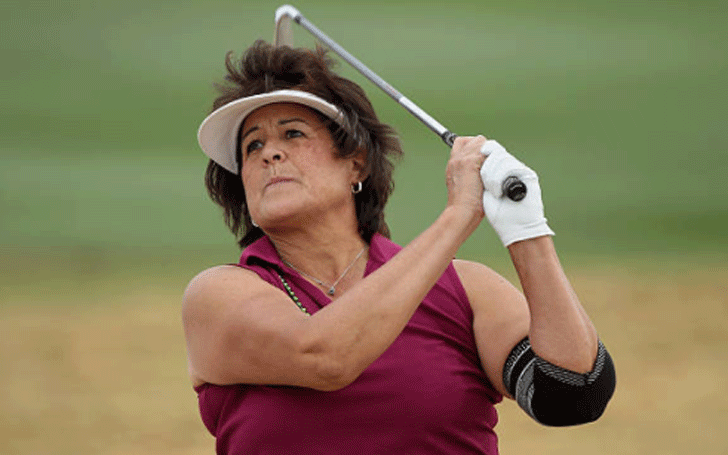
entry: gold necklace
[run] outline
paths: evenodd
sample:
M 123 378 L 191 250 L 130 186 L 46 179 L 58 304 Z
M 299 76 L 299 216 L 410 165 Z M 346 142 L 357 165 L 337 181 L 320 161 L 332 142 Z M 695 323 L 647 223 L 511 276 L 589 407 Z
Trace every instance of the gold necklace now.
M 300 270 L 287 261 L 282 259 L 283 263 L 300 274 L 309 279 L 310 279 L 319 285 L 325 288 L 328 288 L 327 294 L 332 297 L 335 293 L 335 288 L 338 283 L 344 278 L 349 271 L 366 250 L 367 246 L 365 246 L 337 279 L 334 283 L 330 286 L 322 281 Z

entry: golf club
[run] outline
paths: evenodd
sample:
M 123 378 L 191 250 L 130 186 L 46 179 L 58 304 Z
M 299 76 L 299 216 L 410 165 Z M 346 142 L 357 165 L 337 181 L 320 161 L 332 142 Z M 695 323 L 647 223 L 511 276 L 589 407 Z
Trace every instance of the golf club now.
M 282 45 L 293 46 L 293 36 L 291 21 L 296 22 L 329 48 L 397 102 L 439 136 L 451 148 L 457 135 L 451 132 L 445 127 L 362 63 L 305 18 L 298 9 L 290 5 L 283 5 L 276 10 L 275 17 L 275 32 L 273 44 L 277 46 Z M 503 181 L 502 188 L 503 194 L 513 201 L 521 201 L 525 196 L 528 188 L 521 180 L 514 176 L 510 176 Z

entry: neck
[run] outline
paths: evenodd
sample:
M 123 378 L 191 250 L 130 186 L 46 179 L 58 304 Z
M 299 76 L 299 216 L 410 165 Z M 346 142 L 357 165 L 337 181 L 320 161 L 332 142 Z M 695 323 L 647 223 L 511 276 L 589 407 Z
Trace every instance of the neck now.
M 285 236 L 277 232 L 267 233 L 282 259 L 299 271 L 312 276 L 330 285 L 334 283 L 352 264 L 357 257 L 367 245 L 361 238 L 356 230 L 318 230 L 311 232 L 288 232 Z M 367 256 L 365 251 L 347 273 L 347 282 L 354 276 L 361 276 L 364 268 L 360 264 L 366 264 L 366 260 L 361 260 Z

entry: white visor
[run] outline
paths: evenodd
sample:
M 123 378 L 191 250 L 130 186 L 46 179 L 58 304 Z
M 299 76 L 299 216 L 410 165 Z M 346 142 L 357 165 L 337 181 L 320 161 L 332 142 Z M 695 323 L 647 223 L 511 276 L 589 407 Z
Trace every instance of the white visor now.
M 336 106 L 313 94 L 298 90 L 279 90 L 272 92 L 255 95 L 235 100 L 217 109 L 204 119 L 198 130 L 198 141 L 204 153 L 214 161 L 232 173 L 237 174 L 236 151 L 237 136 L 240 125 L 248 115 L 258 108 L 271 104 L 284 102 L 300 104 L 314 109 L 338 123 L 342 124 L 343 114 Z

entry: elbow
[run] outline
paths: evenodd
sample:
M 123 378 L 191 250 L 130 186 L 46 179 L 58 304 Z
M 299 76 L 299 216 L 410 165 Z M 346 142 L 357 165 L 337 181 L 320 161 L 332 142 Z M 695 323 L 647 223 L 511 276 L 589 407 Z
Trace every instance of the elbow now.
M 560 403 L 557 407 L 534 403 L 534 419 L 538 422 L 545 426 L 559 427 L 580 425 L 594 422 L 600 418 L 605 411 L 611 396 L 611 392 L 605 391 L 602 394 L 598 393 L 588 397 L 581 397 L 581 399 L 573 399 L 569 402 L 565 403 Z
M 536 421 L 546 426 L 567 426 L 583 424 L 595 421 L 603 414 L 615 390 L 616 384 L 616 373 L 611 357 L 604 346 L 600 341 L 596 360 L 591 371 L 587 374 L 572 371 L 550 363 L 534 354 L 527 339 L 523 339 L 512 352 L 504 370 L 503 380 L 507 389 L 515 398 L 520 406 Z
M 337 356 L 319 356 L 313 371 L 312 380 L 309 387 L 320 391 L 330 392 L 340 390 L 346 387 L 356 380 L 359 374 L 354 374 L 351 367 L 342 359 L 338 359 Z
M 313 388 L 322 391 L 335 391 L 343 389 L 353 383 L 361 374 L 367 366 L 357 361 L 357 357 L 354 353 L 340 351 L 333 349 L 322 351 L 318 356 L 314 373 L 316 383 Z
M 313 389 L 324 392 L 332 392 L 340 390 L 346 387 L 354 381 L 350 380 L 341 375 L 327 375 L 325 376 L 320 376 L 316 378 L 315 383 L 310 386 Z
M 307 359 L 305 368 L 309 371 L 309 382 L 308 387 L 321 391 L 336 391 L 345 388 L 357 379 L 363 369 L 357 369 L 356 356 L 337 348 L 327 340 L 313 343 L 305 343 L 301 348 L 301 358 Z
M 535 390 L 531 405 L 533 416 L 538 422 L 548 426 L 571 426 L 594 422 L 602 416 L 615 391 L 616 385 L 616 374 L 613 362 L 607 351 L 601 346 L 598 370 L 595 369 L 593 376 L 587 379 L 585 384 L 579 385 L 567 382 L 562 382 L 551 374 L 537 368 L 534 374 L 534 385 L 539 382 L 540 390 Z M 585 379 L 590 375 L 583 375 Z

